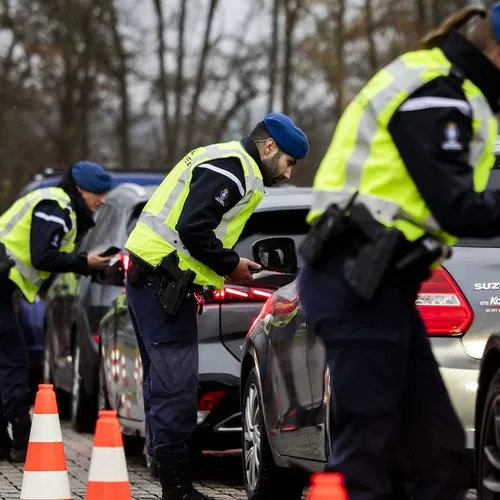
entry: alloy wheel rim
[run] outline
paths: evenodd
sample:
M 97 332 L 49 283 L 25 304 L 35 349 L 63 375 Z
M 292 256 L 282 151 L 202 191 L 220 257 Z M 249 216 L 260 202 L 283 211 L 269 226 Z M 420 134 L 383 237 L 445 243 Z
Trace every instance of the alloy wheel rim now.
M 486 423 L 485 436 L 485 442 L 483 448 L 482 475 L 482 482 L 481 486 L 483 494 L 482 496 L 483 500 L 494 500 L 500 492 L 500 394 L 495 397 L 492 403 L 491 411 Z
M 99 385 L 98 400 L 99 410 L 102 410 L 107 409 L 106 407 L 105 388 L 105 382 L 104 369 L 102 366 L 102 362 L 100 365 L 98 383 L 99 381 Z
M 258 395 L 258 391 L 256 386 L 253 382 L 250 386 L 246 400 L 244 419 L 244 451 L 245 475 L 248 486 L 253 491 L 256 487 L 260 476 L 261 462 L 261 437 L 260 418 L 261 410 Z
M 73 373 L 72 396 L 72 400 L 71 404 L 72 412 L 72 417 L 75 418 L 78 408 L 78 404 L 80 389 L 80 372 L 79 368 L 80 362 L 80 349 L 78 345 L 75 347 L 75 351 L 73 363 Z
M 50 357 L 49 346 L 47 340 L 44 348 L 43 367 L 43 380 L 45 384 L 51 383 Z

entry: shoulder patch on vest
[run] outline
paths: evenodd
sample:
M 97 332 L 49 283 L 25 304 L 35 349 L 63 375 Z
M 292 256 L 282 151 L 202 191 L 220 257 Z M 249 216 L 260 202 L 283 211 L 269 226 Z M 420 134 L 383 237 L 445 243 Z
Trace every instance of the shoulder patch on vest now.
M 59 248 L 61 243 L 61 235 L 58 233 L 56 233 L 51 240 L 50 245 L 54 248 Z
M 228 187 L 223 185 L 221 185 L 216 189 L 214 199 L 216 203 L 222 207 L 226 207 L 228 205 L 230 198 L 230 191 Z
M 448 121 L 445 125 L 443 133 L 443 141 L 441 144 L 442 149 L 448 151 L 460 151 L 464 149 L 463 145 L 459 141 L 460 135 L 460 131 L 456 123 L 452 121 Z

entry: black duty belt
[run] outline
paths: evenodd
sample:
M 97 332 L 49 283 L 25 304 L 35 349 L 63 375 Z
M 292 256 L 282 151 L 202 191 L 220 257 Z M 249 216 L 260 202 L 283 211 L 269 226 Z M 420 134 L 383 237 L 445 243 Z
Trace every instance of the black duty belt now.
M 130 268 L 128 272 L 130 282 L 133 276 L 133 286 L 142 286 L 146 282 L 147 276 L 153 276 L 157 279 L 162 278 L 172 279 L 160 268 L 155 268 L 142 260 L 131 254 L 130 257 Z M 197 284 L 193 284 L 189 287 L 191 291 L 198 294 L 203 294 L 204 290 L 203 286 Z

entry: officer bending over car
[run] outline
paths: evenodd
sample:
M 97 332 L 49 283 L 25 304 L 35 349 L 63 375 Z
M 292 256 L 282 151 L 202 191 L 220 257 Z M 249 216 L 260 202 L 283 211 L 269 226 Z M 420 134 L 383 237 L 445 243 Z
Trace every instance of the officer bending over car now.
M 197 419 L 198 363 L 197 313 L 201 312 L 203 287 L 223 288 L 224 278 L 232 282 L 251 283 L 251 270 L 259 267 L 256 263 L 239 256 L 233 249 L 248 219 L 264 195 L 264 186 L 273 186 L 289 178 L 294 165 L 308 153 L 308 142 L 304 133 L 284 114 L 268 114 L 249 135 L 241 140 L 197 148 L 186 155 L 165 178 L 145 207 L 125 246 L 131 254 L 131 266 L 128 272 L 127 291 L 128 304 L 142 359 L 144 374 L 144 401 L 148 438 L 148 454 L 153 457 L 158 469 L 164 500 L 195 500 L 208 498 L 192 487 L 186 442 L 195 428 Z
M 101 270 L 107 267 L 111 257 L 102 257 L 97 253 L 86 254 L 74 252 L 75 243 L 94 225 L 93 215 L 104 202 L 107 193 L 111 188 L 111 177 L 101 166 L 94 163 L 83 161 L 72 166 L 57 187 L 50 187 L 38 189 L 18 199 L 0 218 L 0 420 L 0 459 L 8 458 L 15 462 L 25 462 L 31 424 L 30 409 L 31 401 L 28 377 L 28 351 L 23 335 L 18 325 L 13 303 L 14 294 L 21 293 L 28 302 L 32 303 L 44 283 L 52 274 L 69 272 L 86 275 L 92 270 Z M 9 421 L 12 425 L 13 441 L 9 435 L 7 429 Z

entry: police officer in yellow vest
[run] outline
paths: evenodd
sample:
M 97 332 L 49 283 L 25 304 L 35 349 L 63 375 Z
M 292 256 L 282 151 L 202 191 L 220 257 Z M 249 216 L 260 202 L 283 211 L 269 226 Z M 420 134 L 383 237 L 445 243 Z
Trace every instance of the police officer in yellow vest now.
M 241 140 L 197 148 L 186 155 L 174 168 L 150 199 L 125 245 L 131 254 L 131 266 L 128 273 L 127 291 L 128 305 L 140 349 L 144 372 L 144 399 L 146 420 L 149 434 L 148 451 L 158 466 L 164 499 L 173 500 L 207 498 L 193 488 L 188 466 L 186 441 L 196 426 L 198 378 L 197 312 L 198 305 L 194 295 L 204 286 L 222 289 L 225 278 L 233 282 L 251 282 L 251 268 L 257 269 L 259 265 L 238 255 L 233 249 L 247 220 L 264 196 L 264 186 L 273 186 L 288 178 L 297 160 L 305 157 L 309 149 L 306 135 L 285 115 L 274 113 L 266 116 L 250 135 Z
M 332 415 L 330 471 L 343 473 L 350 500 L 374 500 L 389 498 L 396 463 L 404 452 L 408 491 L 415 500 L 463 500 L 472 473 L 465 447 L 465 436 L 442 379 L 423 324 L 414 304 L 418 288 L 438 263 L 448 256 L 457 237 L 487 238 L 500 235 L 500 190 L 485 190 L 494 159 L 493 151 L 500 108 L 500 3 L 487 12 L 471 6 L 454 14 L 421 41 L 418 48 L 401 56 L 377 73 L 352 101 L 339 121 L 331 144 L 317 172 L 313 205 L 308 217 L 312 229 L 299 250 L 307 264 L 299 273 L 299 294 L 310 325 L 325 342 L 332 381 L 331 409 Z M 460 28 L 469 28 L 465 35 Z
M 58 186 L 38 189 L 17 200 L 0 218 L 0 391 L 1 395 L 0 418 L 0 458 L 9 458 L 19 463 L 25 460 L 30 428 L 30 393 L 28 379 L 28 352 L 23 335 L 18 326 L 13 305 L 13 296 L 15 292 L 21 293 L 28 302 L 33 302 L 40 288 L 52 273 L 72 272 L 87 275 L 91 269 L 105 269 L 111 257 L 101 257 L 96 253 L 87 255 L 74 253 L 75 242 L 90 228 L 94 225 L 93 214 L 105 200 L 105 194 L 111 189 L 111 176 L 99 165 L 88 162 L 80 162 L 72 166 Z M 7 432 L 8 421 L 12 423 L 13 443 Z

